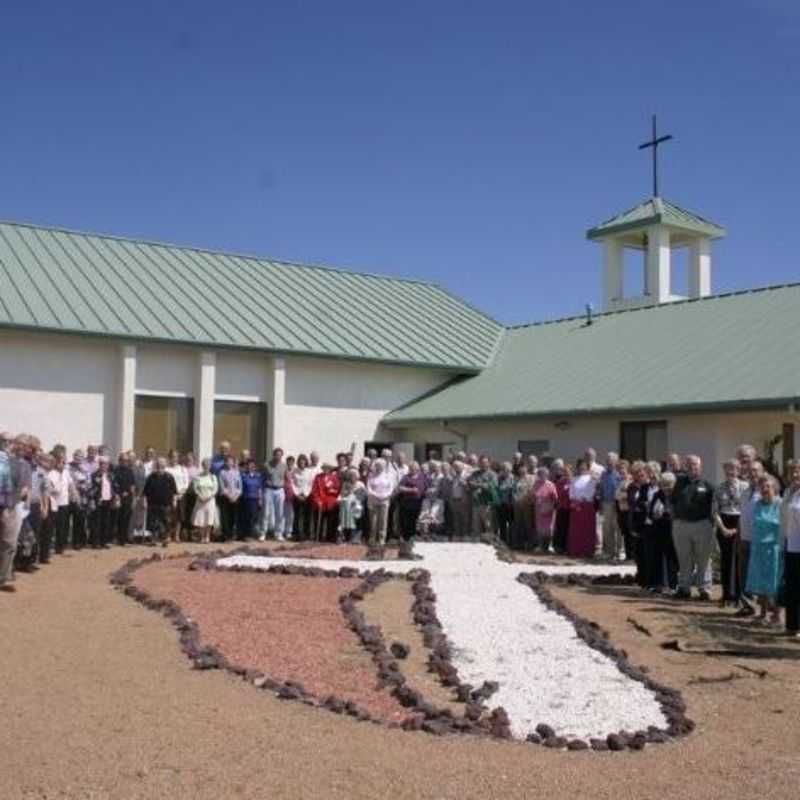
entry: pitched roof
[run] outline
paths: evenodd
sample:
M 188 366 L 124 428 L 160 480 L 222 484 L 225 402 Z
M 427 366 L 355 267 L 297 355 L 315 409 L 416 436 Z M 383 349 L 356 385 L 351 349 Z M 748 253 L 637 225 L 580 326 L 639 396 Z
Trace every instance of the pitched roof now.
M 587 231 L 587 238 L 595 239 L 617 233 L 644 228 L 651 225 L 660 223 L 684 230 L 702 234 L 714 238 L 724 236 L 726 232 L 724 228 L 692 212 L 686 210 L 660 197 L 650 197 L 636 206 L 601 223 Z
M 800 349 L 795 344 L 800 334 L 800 283 L 597 315 L 589 327 L 583 316 L 508 329 L 492 365 L 480 374 L 459 381 L 390 413 L 383 421 L 395 427 L 422 420 L 484 418 L 501 416 L 560 415 L 667 410 L 699 410 L 704 408 L 772 406 L 800 401 Z
M 30 225 L 0 222 L 0 326 L 147 340 L 350 358 L 477 371 L 489 363 L 503 330 L 501 325 L 435 284 L 224 253 Z M 424 330 L 425 336 L 375 336 L 374 319 L 369 312 L 379 310 L 384 321 L 395 330 Z

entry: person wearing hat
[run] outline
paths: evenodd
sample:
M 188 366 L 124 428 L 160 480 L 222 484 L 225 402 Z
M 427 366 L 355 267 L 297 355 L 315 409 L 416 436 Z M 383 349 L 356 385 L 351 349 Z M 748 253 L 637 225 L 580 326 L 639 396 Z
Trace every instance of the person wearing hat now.
M 16 552 L 19 527 L 16 520 L 17 487 L 15 483 L 9 450 L 13 436 L 9 433 L 3 431 L 0 435 L 0 590 L 12 592 L 16 590 L 13 584 L 13 565 Z

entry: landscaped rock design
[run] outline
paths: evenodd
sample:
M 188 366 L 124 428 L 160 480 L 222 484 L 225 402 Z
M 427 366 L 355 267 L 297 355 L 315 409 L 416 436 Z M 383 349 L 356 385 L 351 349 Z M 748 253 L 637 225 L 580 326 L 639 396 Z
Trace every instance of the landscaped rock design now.
M 419 543 L 413 555 L 422 558 L 412 567 L 397 560 L 353 562 L 330 559 L 296 559 L 287 554 L 243 549 L 233 554 L 211 553 L 192 560 L 191 569 L 301 576 L 305 579 L 357 578 L 361 581 L 339 597 L 341 613 L 373 660 L 378 688 L 388 690 L 408 713 L 403 721 L 388 723 L 437 735 L 458 732 L 521 740 L 569 751 L 638 749 L 691 731 L 680 694 L 649 679 L 643 669 L 632 666 L 595 625 L 578 617 L 556 601 L 546 587 L 547 581 L 626 583 L 631 572 L 626 566 L 580 565 L 577 577 L 570 566 L 538 567 L 513 563 L 511 554 L 480 544 Z M 410 580 L 414 597 L 411 611 L 429 651 L 429 667 L 463 704 L 463 714 L 435 707 L 408 684 L 402 672 L 404 642 L 386 642 L 379 627 L 369 624 L 357 606 L 366 595 L 387 580 Z M 365 721 L 380 721 L 352 698 L 316 694 L 292 679 L 277 680 L 246 665 L 231 664 L 222 653 L 202 644 L 199 629 L 174 602 L 153 599 L 134 585 L 130 575 L 146 561 L 131 562 L 112 576 L 112 581 L 135 599 L 170 616 L 181 633 L 181 644 L 198 668 L 227 668 L 283 699 L 300 701 Z
M 514 738 L 525 739 L 543 722 L 554 729 L 548 746 L 569 746 L 571 742 L 606 738 L 610 732 L 633 732 L 628 738 L 636 748 L 644 738 L 655 743 L 667 732 L 674 736 L 688 732 L 693 725 L 685 718 L 682 701 L 676 693 L 649 680 L 642 671 L 631 666 L 615 651 L 589 646 L 575 621 L 550 608 L 517 579 L 527 566 L 499 560 L 493 548 L 480 544 L 418 543 L 416 549 L 423 558 L 419 565 L 430 573 L 430 595 L 423 604 L 436 618 L 447 643 L 446 647 L 427 629 L 425 616 L 417 620 L 432 650 L 431 665 L 445 684 L 459 688 L 465 685 L 480 686 L 488 680 L 499 684 L 491 704 L 502 707 L 508 715 L 508 726 Z M 577 583 L 595 580 L 622 584 L 631 580 L 631 568 L 625 565 L 592 564 L 538 568 L 537 575 Z M 222 567 L 258 566 L 266 568 L 278 566 L 272 558 L 269 564 L 241 555 L 219 561 Z M 327 569 L 341 569 L 345 564 L 339 561 L 316 562 Z M 373 562 L 372 567 L 397 569 L 397 563 Z M 574 743 L 570 749 L 584 749 Z

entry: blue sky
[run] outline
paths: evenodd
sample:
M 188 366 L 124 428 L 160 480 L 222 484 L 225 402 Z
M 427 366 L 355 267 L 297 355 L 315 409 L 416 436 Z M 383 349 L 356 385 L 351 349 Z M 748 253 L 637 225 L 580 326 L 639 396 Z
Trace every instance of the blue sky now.
M 0 123 L 0 217 L 360 269 L 437 281 L 502 321 L 512 323 L 571 314 L 600 299 L 600 251 L 583 237 L 587 227 L 642 200 L 650 191 L 649 162 L 635 147 L 648 136 L 651 112 L 676 139 L 662 149 L 662 195 L 727 226 L 729 234 L 714 251 L 714 291 L 800 280 L 797 240 L 800 173 L 800 5 L 794 0 L 733 0 L 725 4 L 674 0 L 671 4 L 444 0 L 301 2 L 48 2 L 5 0 L 0 31 L 0 79 L 3 99 Z

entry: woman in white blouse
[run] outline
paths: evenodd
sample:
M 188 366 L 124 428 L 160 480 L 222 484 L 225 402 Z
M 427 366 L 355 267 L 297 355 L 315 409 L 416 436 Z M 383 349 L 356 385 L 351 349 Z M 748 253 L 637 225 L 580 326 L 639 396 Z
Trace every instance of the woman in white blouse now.
M 588 558 L 594 557 L 597 537 L 595 500 L 597 492 L 597 481 L 590 471 L 589 463 L 582 459 L 577 462 L 576 469 L 576 474 L 570 485 L 570 521 L 567 545 L 567 551 L 570 556 Z
M 386 471 L 386 462 L 382 457 L 373 461 L 372 470 L 367 483 L 367 489 L 369 518 L 370 544 L 385 544 L 387 532 L 389 508 L 391 500 L 395 487 L 395 482 L 392 476 Z
M 310 466 L 307 456 L 302 453 L 298 455 L 296 465 L 290 474 L 290 479 L 294 492 L 294 513 L 296 524 L 297 534 L 300 539 L 308 539 L 311 532 L 311 514 L 312 508 L 310 500 L 315 472 Z
M 177 489 L 176 504 L 173 511 L 174 515 L 171 528 L 171 537 L 172 541 L 177 542 L 181 540 L 182 527 L 185 516 L 185 497 L 190 485 L 190 480 L 187 468 L 180 463 L 178 452 L 174 449 L 169 451 L 168 456 L 168 466 L 166 470 L 174 479 Z

